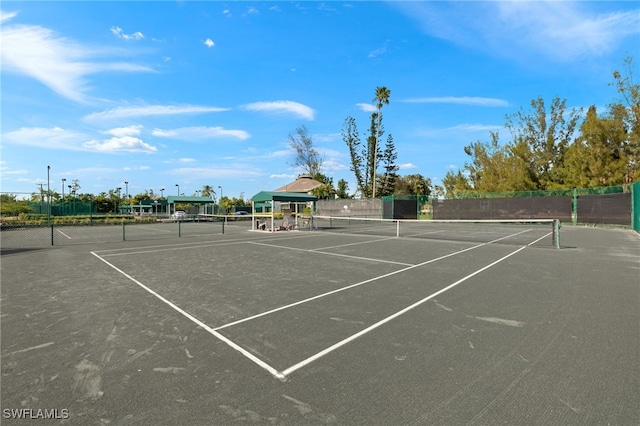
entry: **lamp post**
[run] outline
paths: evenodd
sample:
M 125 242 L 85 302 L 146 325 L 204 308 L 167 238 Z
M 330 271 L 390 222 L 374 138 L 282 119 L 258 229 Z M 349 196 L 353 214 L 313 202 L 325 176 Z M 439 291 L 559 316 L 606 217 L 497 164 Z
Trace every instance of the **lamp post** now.
M 128 186 L 129 182 L 127 181 L 125 181 L 125 191 L 127 203 L 127 205 L 130 205 L 129 199 Z
M 65 186 L 66 178 L 62 178 L 62 215 L 65 215 L 65 210 L 64 206 L 65 206 L 64 194 L 64 190 Z
M 161 193 L 161 198 L 164 198 L 163 191 L 164 193 L 165 188 L 162 188 L 160 189 Z
M 68 185 L 69 191 L 69 196 L 71 196 L 72 190 L 72 185 Z M 75 209 L 75 199 L 74 201 L 74 211 Z M 71 207 L 70 209 L 70 214 L 71 212 Z M 75 210 L 74 213 L 75 215 Z
M 120 197 L 120 192 L 122 188 L 121 187 L 117 187 L 116 189 L 117 193 L 117 198 L 116 213 L 119 213 Z

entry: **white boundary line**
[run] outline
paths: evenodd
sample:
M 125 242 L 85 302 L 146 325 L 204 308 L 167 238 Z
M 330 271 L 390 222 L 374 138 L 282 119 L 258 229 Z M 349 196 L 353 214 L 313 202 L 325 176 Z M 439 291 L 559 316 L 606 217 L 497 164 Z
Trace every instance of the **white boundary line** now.
M 89 252 L 94 256 L 185 317 L 231 347 L 280 380 L 286 380 L 286 376 L 316 360 L 356 339 L 424 303 L 434 297 L 456 286 L 474 276 L 512 256 L 548 236 L 547 234 L 480 269 L 450 285 L 378 322 L 355 334 L 280 372 L 276 369 L 240 346 L 217 331 L 222 329 L 304 303 L 377 280 L 449 257 L 484 246 L 508 237 L 503 237 L 488 243 L 484 243 L 474 246 L 387 274 L 367 280 L 342 288 L 275 309 L 215 328 L 211 327 L 162 296 L 94 252 Z M 514 235 L 530 231 L 524 230 Z
M 58 232 L 68 239 L 71 240 L 72 238 L 60 230 L 58 229 L 56 229 L 57 231 Z
M 306 252 L 309 253 L 316 253 L 331 256 L 346 257 L 346 258 L 363 260 L 368 261 L 379 263 L 384 263 L 395 264 L 403 266 L 416 266 L 413 264 L 393 261 L 389 261 L 380 259 L 370 258 L 348 255 L 336 253 L 317 251 L 317 249 L 305 249 L 293 247 L 289 247 L 277 245 L 266 244 L 258 242 L 254 242 L 248 241 L 247 244 L 257 245 L 275 248 Z
M 213 329 L 198 319 L 148 287 L 98 255 L 94 252 L 90 253 L 112 268 L 123 275 L 130 280 L 187 318 L 240 353 L 276 377 L 281 379 L 285 377 L 275 369 L 248 351 L 238 345 Z

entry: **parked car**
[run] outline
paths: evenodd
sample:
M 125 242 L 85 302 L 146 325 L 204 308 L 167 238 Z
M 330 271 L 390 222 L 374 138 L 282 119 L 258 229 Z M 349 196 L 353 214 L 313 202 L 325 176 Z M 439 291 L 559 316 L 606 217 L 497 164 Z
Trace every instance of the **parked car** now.
M 244 216 L 249 215 L 249 213 L 245 211 L 236 211 L 235 213 L 234 211 L 234 215 Z
M 186 219 L 186 215 L 187 216 L 185 211 L 176 211 L 172 216 L 173 219 L 182 220 Z

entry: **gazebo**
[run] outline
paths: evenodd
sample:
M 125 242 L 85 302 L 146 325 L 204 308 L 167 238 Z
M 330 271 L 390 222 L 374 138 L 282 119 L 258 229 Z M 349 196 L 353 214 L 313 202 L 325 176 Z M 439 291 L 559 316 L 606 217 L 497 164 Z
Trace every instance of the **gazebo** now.
M 315 211 L 315 202 L 319 199 L 315 196 L 304 193 L 273 191 L 262 191 L 253 196 L 251 200 L 252 206 L 252 230 L 256 230 L 255 211 L 256 213 L 255 205 L 258 203 L 270 204 L 271 206 L 270 212 L 271 230 L 275 230 L 275 222 L 274 213 L 276 209 L 276 203 L 293 203 L 295 208 L 296 209 L 288 209 L 290 213 L 298 213 L 298 205 L 301 204 L 307 205 L 309 203 L 313 203 L 312 211 Z

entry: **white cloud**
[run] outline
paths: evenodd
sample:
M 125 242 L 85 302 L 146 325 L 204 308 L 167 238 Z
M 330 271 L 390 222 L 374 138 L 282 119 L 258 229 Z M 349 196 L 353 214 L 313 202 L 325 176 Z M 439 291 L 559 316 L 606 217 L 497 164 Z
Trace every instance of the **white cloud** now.
M 304 119 L 310 120 L 314 120 L 314 110 L 307 106 L 296 102 L 280 100 L 281 101 L 263 102 L 257 102 L 245 105 L 244 108 L 251 111 L 281 113 L 289 113 Z
M 136 136 L 140 134 L 143 126 L 139 125 L 132 125 L 132 126 L 116 128 L 104 131 L 102 133 L 111 135 L 116 137 L 131 136 Z
M 179 158 L 177 161 L 180 163 L 191 163 L 196 162 L 196 159 L 192 158 L 188 158 L 182 157 L 184 158 Z
M 125 40 L 140 40 L 144 38 L 144 35 L 140 32 L 135 32 L 131 34 L 125 34 L 122 29 L 122 28 L 116 26 L 112 26 L 110 30 L 116 37 L 121 38 Z
M 250 14 L 257 14 L 260 12 L 254 7 L 250 7 L 247 9 L 247 13 Z
M 0 23 L 10 20 L 19 14 L 15 11 L 13 12 L 7 12 L 0 10 Z
M 377 111 L 376 107 L 374 105 L 367 103 L 357 103 L 356 105 L 361 111 L 368 112 L 373 112 Z
M 149 170 L 152 168 L 148 166 L 135 166 L 133 167 L 125 167 L 122 169 L 126 171 L 139 170 L 143 171 L 145 170 Z
M 403 164 L 398 165 L 400 170 L 406 170 L 415 169 L 418 167 L 412 163 L 405 163 Z
M 51 30 L 42 26 L 26 25 L 4 25 L 0 28 L 0 37 L 2 41 L 2 48 L 0 54 L 3 69 L 34 78 L 61 96 L 77 102 L 88 102 L 86 94 L 89 90 L 86 78 L 89 74 L 108 71 L 143 72 L 153 72 L 150 68 L 131 63 L 121 63 L 105 61 L 90 61 L 99 52 L 103 54 L 113 53 L 113 50 L 93 48 L 57 35 Z M 3 20 L 9 20 L 17 15 L 15 13 L 2 15 Z
M 84 143 L 83 146 L 88 149 L 100 152 L 129 152 L 134 153 L 138 152 L 145 153 L 153 153 L 157 151 L 157 148 L 144 142 L 140 139 L 132 136 L 124 136 L 120 137 L 115 137 L 102 141 L 92 140 Z
M 409 103 L 438 103 L 455 104 L 479 106 L 496 107 L 504 107 L 509 106 L 508 102 L 502 99 L 478 97 L 470 97 L 466 96 L 460 97 L 449 96 L 445 97 L 435 97 L 413 98 L 398 101 L 400 102 Z
M 186 127 L 168 130 L 158 129 L 154 129 L 152 132 L 153 135 L 159 137 L 165 137 L 175 139 L 191 141 L 199 141 L 208 139 L 229 138 L 234 138 L 242 140 L 247 140 L 250 136 L 248 132 L 241 130 L 233 130 L 225 129 L 222 127 Z
M 259 176 L 260 174 L 253 166 L 243 166 L 241 165 L 236 167 L 228 167 L 224 168 L 216 167 L 187 167 L 172 169 L 168 171 L 168 174 L 173 175 L 183 176 L 190 179 L 208 179 L 231 178 L 240 178 L 252 176 Z
M 84 117 L 85 120 L 102 120 L 128 118 L 132 117 L 159 116 L 186 114 L 198 114 L 216 112 L 228 111 L 229 108 L 212 107 L 192 105 L 179 106 L 171 105 L 151 105 L 147 106 L 119 107 L 100 112 L 92 113 Z
M 296 177 L 296 175 L 292 174 L 273 174 L 269 175 L 269 178 L 276 179 L 295 179 Z
M 82 143 L 88 139 L 86 135 L 78 132 L 66 130 L 58 127 L 52 128 L 22 128 L 18 130 L 5 133 L 2 136 L 3 142 L 19 145 L 37 147 L 51 149 L 74 150 L 83 150 Z
M 209 38 L 207 38 L 203 43 L 209 48 L 213 47 L 215 44 L 213 40 Z
M 516 1 L 510 2 L 474 2 L 456 3 L 434 2 L 394 2 L 393 4 L 411 18 L 417 21 L 426 33 L 452 42 L 496 55 L 521 59 L 542 56 L 558 61 L 570 61 L 585 55 L 601 56 L 615 50 L 621 43 L 623 39 L 640 33 L 640 14 L 635 10 L 603 14 L 598 11 L 597 3 L 585 2 L 538 1 L 532 2 Z

